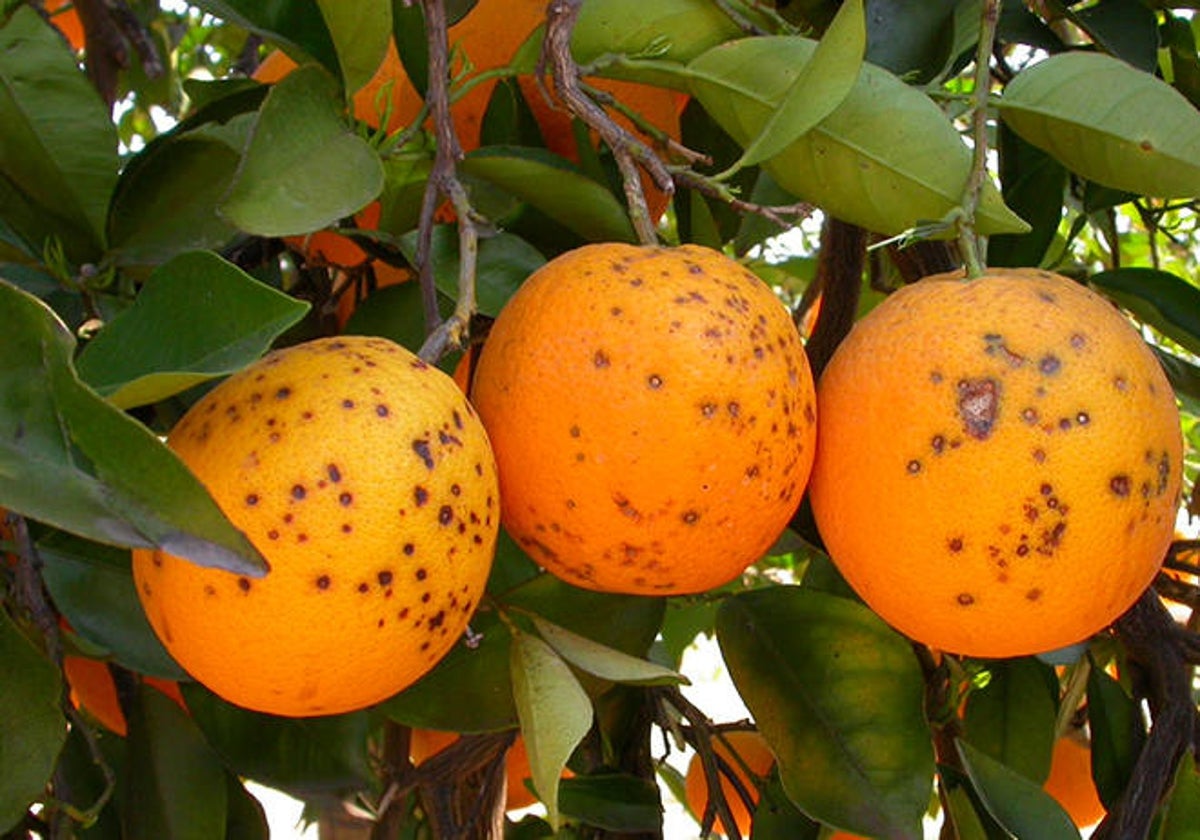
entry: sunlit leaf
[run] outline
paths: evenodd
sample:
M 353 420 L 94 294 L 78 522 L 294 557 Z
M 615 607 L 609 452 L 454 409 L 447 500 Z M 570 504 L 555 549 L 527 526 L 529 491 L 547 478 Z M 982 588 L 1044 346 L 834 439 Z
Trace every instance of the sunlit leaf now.
M 530 618 L 541 637 L 562 657 L 576 667 L 593 675 L 615 682 L 657 685 L 687 683 L 686 677 L 670 669 L 644 659 L 634 657 L 570 631 L 535 615 Z
M 963 763 L 985 805 L 996 820 L 1016 837 L 1036 837 L 1042 840 L 1079 840 L 1079 832 L 1061 806 L 1037 784 L 979 750 L 960 740 L 956 743 Z
M 591 702 L 569 667 L 550 646 L 535 636 L 519 632 L 513 635 L 511 660 L 514 697 L 529 758 L 532 781 L 539 797 L 546 806 L 550 823 L 557 827 L 559 820 L 558 789 L 562 772 L 570 756 L 591 727 L 593 715 Z
M 1001 116 L 1010 127 L 1029 142 L 1045 150 L 1079 175 L 1110 187 L 1163 198 L 1200 195 L 1200 113 L 1182 94 L 1155 76 L 1105 54 L 1085 51 L 1071 51 L 1057 54 L 1019 72 L 1006 87 L 999 105 Z
M 239 170 L 220 209 L 229 220 L 244 231 L 263 236 L 295 235 L 317 230 L 354 213 L 378 196 L 383 186 L 383 170 L 378 156 L 369 144 L 351 130 L 343 118 L 341 97 L 336 80 L 316 65 L 303 65 L 275 84 L 261 108 Z
M 1125 267 L 1098 273 L 1089 277 L 1089 283 L 1193 354 L 1200 354 L 1200 290 L 1183 278 L 1162 270 L 1138 267 Z
M 932 750 L 923 711 L 924 682 L 910 643 L 858 602 L 799 587 L 777 586 L 727 597 L 717 615 L 717 635 L 732 678 L 778 761 L 779 771 L 787 795 L 806 813 L 820 821 L 855 833 L 898 838 L 921 838 L 921 819 L 931 794 L 934 771 Z
M 120 409 L 156 402 L 207 380 L 234 372 L 259 358 L 277 337 L 300 320 L 309 309 L 309 304 L 270 288 L 212 252 L 198 251 L 182 254 L 155 269 L 130 308 L 97 333 L 77 359 L 79 375 Z
M 815 127 L 764 164 L 781 186 L 800 198 L 815 203 L 835 217 L 883 234 L 897 234 L 920 224 L 941 219 L 960 204 L 971 166 L 971 153 L 946 115 L 925 94 L 880 68 L 863 63 L 857 82 L 839 106 Z M 720 125 L 744 146 L 759 134 L 815 51 L 818 42 L 797 36 L 747 38 L 722 44 L 701 55 L 689 65 L 691 90 Z M 997 189 L 988 181 L 977 214 L 977 226 L 983 233 L 1024 232 L 1029 226 L 1003 205 Z
M 118 173 L 117 134 L 106 107 L 77 64 L 58 31 L 44 22 L 34 8 L 22 3 L 0 28 L 0 125 L 4 125 L 0 153 L 0 207 L 4 208 L 5 221 L 35 253 L 41 253 L 47 239 L 60 239 L 69 259 L 78 262 L 97 260 L 105 244 L 105 218 Z
M 17 513 L 89 539 L 132 547 L 157 547 L 199 563 L 257 576 L 266 568 L 263 559 L 246 537 L 228 521 L 204 488 L 176 456 L 144 426 L 118 410 L 81 382 L 72 365 L 75 340 L 45 304 L 0 279 L 0 311 L 5 312 L 6 327 L 0 333 L 0 503 Z
M 392 20 L 392 5 L 390 0 L 359 0 L 353 4 L 335 0 L 316 0 L 336 48 L 342 79 L 347 93 L 351 94 L 363 86 L 373 75 L 383 59 L 391 36 Z
M 0 610 L 0 708 L 5 712 L 0 717 L 0 818 L 0 833 L 6 833 L 19 822 L 29 805 L 41 795 L 53 770 L 56 758 L 66 738 L 67 726 L 59 706 L 62 694 L 61 675 L 57 668 L 22 635 L 4 610 Z

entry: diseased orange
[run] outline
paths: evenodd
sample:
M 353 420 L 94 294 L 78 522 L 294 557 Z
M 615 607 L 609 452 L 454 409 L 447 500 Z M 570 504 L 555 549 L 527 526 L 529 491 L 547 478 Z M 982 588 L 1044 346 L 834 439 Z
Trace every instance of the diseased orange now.
M 993 270 L 975 281 L 942 274 L 900 289 L 858 322 L 834 355 L 818 386 L 821 432 L 810 492 L 818 529 L 834 562 L 866 603 L 900 631 L 937 649 L 974 656 L 1009 657 L 1054 650 L 1078 642 L 1107 626 L 1131 605 L 1154 577 L 1172 537 L 1181 482 L 1182 438 L 1174 394 L 1153 354 L 1122 314 L 1104 299 L 1068 278 L 1035 269 Z
M 523 739 L 519 735 L 513 742 L 505 755 L 506 777 L 506 797 L 505 810 L 510 811 L 531 806 L 536 803 L 537 799 L 525 782 L 531 778 L 531 772 L 527 750 Z M 460 737 L 458 733 L 423 729 L 413 729 L 411 733 L 410 748 L 410 756 L 414 764 L 419 765 L 452 744 Z M 569 770 L 564 772 L 565 777 L 572 775 Z
M 756 804 L 758 800 L 758 788 L 754 780 L 748 776 L 743 764 L 758 778 L 768 775 L 775 759 L 765 740 L 756 730 L 735 730 L 723 734 L 727 744 L 715 736 L 712 741 L 714 753 L 726 762 Z M 698 820 L 702 819 L 709 801 L 709 788 L 699 754 L 694 754 L 690 760 L 685 776 L 685 800 L 691 812 Z M 722 792 L 742 837 L 749 837 L 753 817 L 733 783 L 722 773 L 721 782 Z M 724 826 L 719 818 L 714 821 L 712 832 L 721 836 L 727 836 Z M 741 758 L 740 762 L 732 754 L 730 748 Z
M 494 463 L 485 433 L 471 405 L 449 377 L 392 342 L 377 338 L 349 336 L 317 340 L 274 352 L 220 384 L 191 408 L 169 436 L 168 444 L 197 475 L 232 522 L 244 531 L 272 566 L 261 580 L 200 566 L 163 552 L 134 551 L 135 583 L 150 622 L 168 650 L 193 677 L 229 701 L 258 711 L 291 716 L 332 714 L 366 707 L 404 689 L 427 671 L 454 645 L 479 601 L 489 571 L 499 522 L 499 501 Z
M 107 664 L 100 660 L 78 655 L 65 655 L 63 659 L 63 670 L 70 688 L 70 698 L 75 707 L 85 711 L 111 731 L 123 737 L 127 735 L 128 727 L 124 713 L 119 702 L 115 683 Z M 148 684 L 156 688 L 186 710 L 186 706 L 178 684 L 173 681 L 149 676 L 141 678 Z
M 658 595 L 701 592 L 728 582 L 757 560 L 781 534 L 803 493 L 813 457 L 816 417 L 811 375 L 799 336 L 781 301 L 753 273 L 717 251 L 693 245 L 664 249 L 610 243 L 584 246 L 553 259 L 531 275 L 498 315 L 478 360 L 471 394 L 492 440 L 499 467 L 506 529 L 541 565 L 569 583 L 593 590 Z
M 1106 810 L 1100 799 L 1092 776 L 1090 747 L 1085 740 L 1069 734 L 1062 737 L 1055 743 L 1049 775 L 1043 787 L 1067 812 L 1076 826 L 1083 828 L 1094 825 L 1105 816 Z

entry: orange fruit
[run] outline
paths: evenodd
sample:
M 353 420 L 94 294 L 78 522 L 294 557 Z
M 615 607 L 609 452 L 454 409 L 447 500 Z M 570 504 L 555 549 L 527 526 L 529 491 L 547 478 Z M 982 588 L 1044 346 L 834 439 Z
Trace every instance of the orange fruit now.
M 1183 456 L 1180 422 L 1171 386 L 1151 351 L 1125 317 L 1104 299 L 1068 278 L 1035 269 L 992 270 L 977 280 L 941 274 L 900 289 L 858 322 L 834 354 L 817 388 L 821 428 L 810 491 L 817 527 L 835 564 L 867 604 L 902 633 L 940 650 L 980 657 L 1009 657 L 1051 651 L 1080 641 L 1107 626 L 1134 602 L 1154 577 L 1173 535 Z
M 510 811 L 531 806 L 539 801 L 526 784 L 531 775 L 528 753 L 523 738 L 518 736 L 507 751 L 505 758 L 507 784 L 505 810 Z M 458 733 L 423 729 L 413 729 L 411 733 L 410 748 L 410 757 L 415 765 L 419 765 L 452 744 L 460 737 Z M 570 770 L 566 770 L 563 776 L 571 776 Z
M 153 628 L 175 659 L 196 679 L 230 702 L 255 710 L 289 716 L 331 714 L 363 708 L 399 692 L 432 668 L 460 636 L 482 593 L 491 564 L 499 520 L 495 468 L 487 438 L 472 407 L 449 377 L 394 343 L 380 338 L 350 336 L 315 340 L 272 353 L 221 383 L 193 406 L 172 431 L 167 443 L 204 483 L 219 506 L 267 558 L 271 571 L 259 579 L 201 566 L 161 551 L 134 551 L 133 570 L 138 593 Z
M 71 0 L 46 0 L 44 7 L 51 21 L 63 35 L 76 53 L 80 52 L 86 46 L 86 37 L 81 20 Z
M 1058 739 L 1054 746 L 1050 771 L 1043 788 L 1059 802 L 1077 826 L 1082 828 L 1096 824 L 1105 816 L 1106 810 L 1099 797 L 1091 772 L 1091 757 L 1090 748 L 1086 741 L 1068 734 Z
M 803 492 L 813 458 L 816 416 L 812 379 L 800 338 L 785 307 L 757 276 L 719 252 L 694 245 L 660 248 L 609 243 L 584 246 L 555 258 L 532 274 L 498 314 L 478 360 L 471 395 L 493 442 L 500 473 L 505 526 L 536 561 L 567 582 L 592 590 L 660 595 L 701 592 L 728 582 L 761 556 L 783 531 Z
M 63 670 L 70 688 L 70 698 L 75 707 L 85 711 L 111 731 L 123 737 L 127 735 L 128 728 L 126 719 L 118 699 L 116 685 L 105 661 L 77 655 L 65 655 L 63 659 Z M 142 678 L 144 682 L 156 688 L 186 710 L 186 706 L 178 684 L 174 681 L 148 676 Z
M 756 776 L 761 778 L 768 774 L 775 760 L 764 738 L 755 730 L 736 730 L 724 733 L 724 741 L 716 737 L 712 739 L 713 752 L 725 761 L 754 801 L 758 802 L 758 789 L 755 781 L 748 776 L 742 763 Z M 685 801 L 692 814 L 701 820 L 709 803 L 709 787 L 699 755 L 695 753 L 689 762 L 685 776 Z M 742 837 L 749 837 L 753 815 L 742 799 L 733 783 L 722 773 L 721 782 L 722 792 Z M 721 836 L 727 836 L 720 818 L 714 821 L 712 831 Z M 741 760 L 734 757 L 731 748 Z

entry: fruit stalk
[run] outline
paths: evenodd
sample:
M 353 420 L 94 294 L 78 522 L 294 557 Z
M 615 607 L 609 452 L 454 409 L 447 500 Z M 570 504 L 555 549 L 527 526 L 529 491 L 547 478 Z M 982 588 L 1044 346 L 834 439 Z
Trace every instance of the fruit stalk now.
M 983 274 L 983 262 L 980 245 L 975 230 L 975 214 L 979 204 L 987 173 L 987 101 L 991 83 L 990 60 L 994 45 L 1000 10 L 1000 0 L 984 0 L 975 61 L 974 102 L 972 118 L 973 160 L 961 206 L 961 214 L 958 219 L 958 239 L 966 266 L 968 279 Z

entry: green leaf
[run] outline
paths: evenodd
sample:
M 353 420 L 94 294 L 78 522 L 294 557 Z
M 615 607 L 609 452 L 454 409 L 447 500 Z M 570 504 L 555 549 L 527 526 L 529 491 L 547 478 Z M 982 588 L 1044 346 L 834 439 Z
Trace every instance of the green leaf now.
M 270 840 L 270 828 L 264 808 L 257 798 L 252 795 L 236 776 L 226 774 L 228 798 L 225 840 Z
M 187 675 L 165 649 L 147 620 L 134 586 L 129 551 L 81 539 L 62 532 L 52 532 L 37 541 L 38 553 L 43 562 L 43 579 L 55 603 L 74 631 L 86 641 L 107 651 L 118 664 L 143 674 L 174 680 L 187 679 Z
M 866 60 L 916 84 L 926 84 L 935 78 L 946 66 L 952 56 L 955 31 L 955 7 L 963 4 L 950 0 L 938 0 L 913 5 L 905 0 L 872 0 L 867 28 Z
M 960 757 L 975 787 L 991 815 L 1015 837 L 1036 837 L 1040 840 L 1079 840 L 1079 832 L 1061 806 L 1037 784 L 962 740 L 956 742 Z
M 35 253 L 40 255 L 47 239 L 60 239 L 71 262 L 97 261 L 105 245 L 105 218 L 118 173 L 117 134 L 109 113 L 57 31 L 42 20 L 34 8 L 21 5 L 0 29 L 0 125 L 4 126 L 0 152 L 0 207 L 4 208 L 5 220 Z
M 542 640 L 529 634 L 518 632 L 513 634 L 511 658 L 513 693 L 529 758 L 533 786 L 547 809 L 549 822 L 557 828 L 559 821 L 558 789 L 562 772 L 569 758 L 591 727 L 593 716 L 591 701 L 566 663 Z
M 812 820 L 796 807 L 786 794 L 777 770 L 773 770 L 769 775 L 761 792 L 759 801 L 754 813 L 750 840 L 817 840 L 820 836 L 820 825 Z
M 1140 708 L 1116 680 L 1098 668 L 1092 668 L 1088 676 L 1087 697 L 1092 759 L 1092 773 L 1100 799 L 1107 809 L 1112 810 L 1127 786 L 1146 738 L 1146 734 Z
M 1146 72 L 1154 73 L 1158 66 L 1159 28 L 1156 11 L 1138 0 L 1102 0 L 1095 4 L 1071 13 L 1071 20 L 1082 28 L 1101 47 L 1107 52 Z
M 233 23 L 285 48 L 289 54 L 302 53 L 318 61 L 331 73 L 337 74 L 340 70 L 336 47 L 317 0 L 290 0 L 286 2 L 263 2 L 259 0 L 197 0 L 194 5 L 211 13 L 216 17 Z
M 944 800 L 947 807 L 947 817 L 956 832 L 953 836 L 961 840 L 988 840 L 988 835 L 966 787 L 962 785 L 948 787 Z
M 1200 354 L 1200 289 L 1178 276 L 1162 270 L 1137 267 L 1127 267 L 1098 273 L 1089 277 L 1089 284 L 1135 314 L 1139 319 L 1155 328 L 1193 354 Z
M 217 207 L 228 189 L 238 165 L 246 134 L 254 118 L 249 113 L 234 117 L 227 125 L 160 137 L 123 170 L 114 199 L 109 221 L 109 235 L 115 258 L 121 265 L 151 265 L 161 263 L 186 250 L 222 247 L 237 235 L 237 230 L 217 212 Z
M 1186 750 L 1179 763 L 1174 782 L 1167 804 L 1161 831 L 1157 840 L 1195 840 L 1200 834 L 1200 772 L 1197 768 L 1194 754 Z
M 986 686 L 973 690 L 969 696 L 964 721 L 967 741 L 973 746 L 1038 784 L 1042 784 L 1048 776 L 1054 741 L 1057 712 L 1054 674 L 1052 669 L 1031 656 L 987 663 L 990 679 Z
M 383 185 L 383 169 L 375 150 L 347 126 L 343 116 L 343 104 L 336 79 L 315 65 L 301 66 L 274 85 L 260 109 L 244 158 L 220 210 L 234 224 L 246 232 L 263 236 L 297 235 L 317 230 L 357 211 L 379 195 Z
M 635 242 L 636 236 L 623 206 L 607 188 L 584 175 L 575 167 L 546 150 L 518 147 L 485 147 L 468 154 L 458 166 L 461 173 L 495 185 L 551 216 L 570 230 L 590 241 L 612 241 Z
M 562 779 L 560 783 L 559 802 L 561 813 L 565 816 L 614 833 L 656 833 L 662 830 L 662 805 L 657 785 L 651 781 L 627 774 L 606 773 Z
M 653 685 L 688 684 L 688 679 L 680 673 L 644 659 L 634 657 L 575 633 L 533 614 L 530 618 L 541 637 L 563 658 L 583 671 L 613 682 Z
M 174 701 L 155 689 L 141 684 L 135 693 L 129 714 L 129 756 L 128 783 L 122 803 L 125 834 L 131 840 L 211 840 L 225 835 L 228 801 L 225 770 L 216 754 L 205 741 L 192 719 Z
M 842 103 L 857 81 L 866 46 L 866 26 L 862 0 L 849 0 L 843 3 L 809 59 L 795 76 L 779 104 L 755 138 L 747 145 L 741 158 L 735 166 L 750 166 L 772 158 L 809 131 Z
M 392 23 L 392 0 L 370 0 L 348 3 L 337 0 L 316 0 L 336 48 L 343 82 L 347 95 L 352 94 L 369 81 L 383 61 L 391 35 Z
M 1018 135 L 1052 155 L 1078 175 L 1109 187 L 1163 198 L 1200 196 L 1200 114 L 1184 96 L 1160 79 L 1105 54 L 1081 51 L 1059 53 L 1019 72 L 1007 86 L 999 105 L 1002 118 Z
M 287 718 L 246 710 L 224 701 L 198 684 L 186 684 L 181 688 L 192 717 L 207 741 L 234 772 L 299 797 L 336 796 L 367 786 L 373 777 L 368 761 L 369 715 L 366 711 L 311 718 Z
M 98 332 L 77 359 L 79 375 L 117 407 L 124 409 L 157 402 L 207 380 L 233 373 L 258 359 L 277 337 L 304 317 L 310 305 L 270 288 L 212 252 L 198 251 L 181 254 L 154 270 L 131 307 Z
M 1003 234 L 991 237 L 988 242 L 987 261 L 990 266 L 1036 266 L 1041 264 L 1057 235 L 1062 219 L 1062 211 L 1068 172 L 1060 163 L 1042 150 L 1023 140 L 1002 121 L 997 129 L 1000 176 L 1005 203 L 1030 223 L 1032 230 L 1025 234 Z
M 4 610 L 0 609 L 0 707 L 4 712 L 0 717 L 0 765 L 4 770 L 0 775 L 0 833 L 6 833 L 19 822 L 29 805 L 41 796 L 54 768 L 56 758 L 66 739 L 67 726 L 59 705 L 62 697 L 61 675 L 57 668 L 23 636 Z
M 932 750 L 923 712 L 924 682 L 910 644 L 865 607 L 854 601 L 794 586 L 778 586 L 739 594 L 724 600 L 715 622 L 721 650 L 736 686 L 776 756 L 783 785 L 792 801 L 812 818 L 854 833 L 901 838 L 921 838 L 921 821 L 931 794 L 934 771 Z
M 943 217 L 959 206 L 971 167 L 971 154 L 945 113 L 925 95 L 879 67 L 864 63 L 852 90 L 831 114 L 764 165 L 780 185 L 801 199 L 815 203 L 835 217 L 890 236 Z M 688 66 L 692 91 L 718 123 L 744 146 L 759 134 L 817 48 L 817 42 L 797 36 L 747 38 L 722 44 L 701 55 Z M 996 188 L 987 182 L 976 220 L 982 233 L 1025 232 L 1029 226 L 1004 206 Z
M 182 462 L 149 430 L 108 403 L 80 381 L 71 363 L 75 342 L 65 327 L 43 303 L 0 279 L 0 310 L 6 313 L 6 325 L 0 337 L 0 503 L 22 515 L 99 542 L 134 547 L 157 547 L 200 564 L 257 576 L 266 568 L 265 561 L 245 536 L 226 519 L 208 493 Z
M 545 257 L 532 245 L 514 234 L 503 232 L 478 240 L 476 286 L 477 309 L 482 314 L 495 317 L 519 286 L 536 270 L 546 262 Z M 434 279 L 439 290 L 450 299 L 457 298 L 460 268 L 458 230 L 456 225 L 435 225 L 430 255 L 434 268 Z M 408 259 L 415 263 L 418 233 L 414 231 L 400 238 L 400 247 Z

